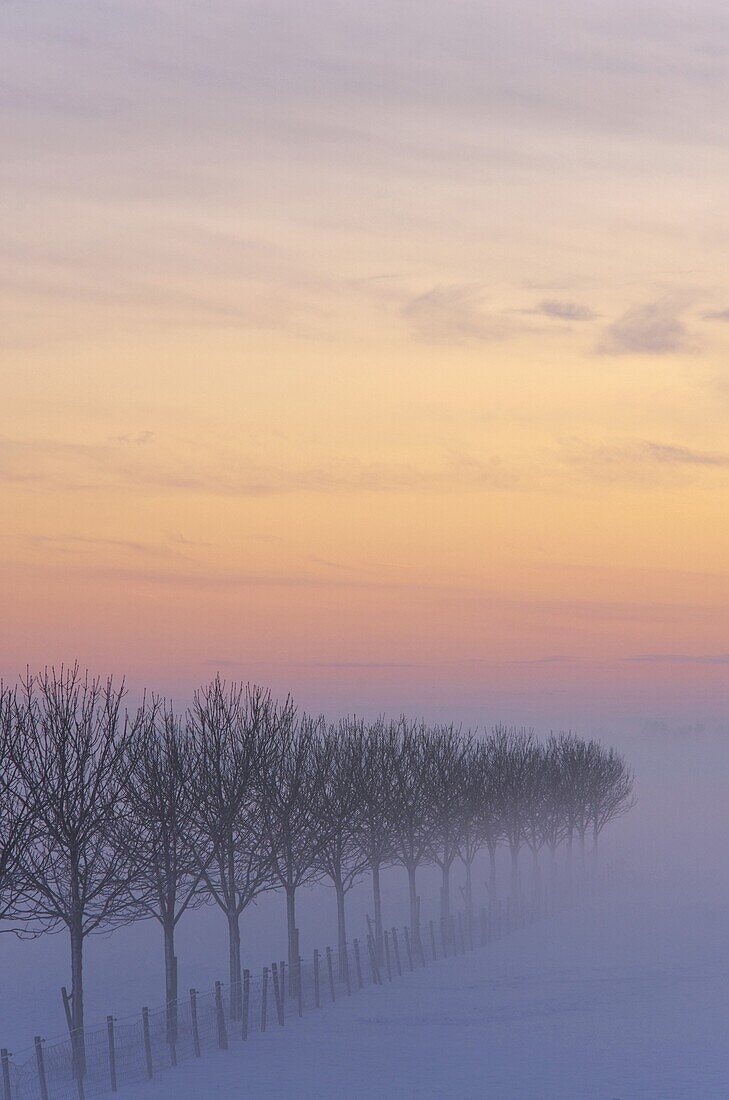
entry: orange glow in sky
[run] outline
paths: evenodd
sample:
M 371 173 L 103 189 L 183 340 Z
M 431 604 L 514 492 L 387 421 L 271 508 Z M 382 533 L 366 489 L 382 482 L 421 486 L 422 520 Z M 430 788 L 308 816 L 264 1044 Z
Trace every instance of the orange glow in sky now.
M 499 719 L 599 730 L 723 722 L 729 673 L 729 286 L 726 219 L 729 62 L 712 47 L 729 29 L 725 7 L 702 0 L 687 34 L 682 5 L 518 2 L 514 4 L 265 2 L 189 4 L 162 0 L 116 4 L 38 1 L 0 5 L 1 369 L 0 444 L 1 674 L 65 658 L 180 697 L 216 670 L 290 690 L 308 707 L 369 712 L 387 708 L 488 723 Z

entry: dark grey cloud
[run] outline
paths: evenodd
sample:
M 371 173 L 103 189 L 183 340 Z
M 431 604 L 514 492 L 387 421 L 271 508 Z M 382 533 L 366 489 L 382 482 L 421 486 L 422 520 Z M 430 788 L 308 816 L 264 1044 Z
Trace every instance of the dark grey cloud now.
M 690 349 L 693 343 L 680 315 L 686 304 L 670 299 L 664 299 L 631 308 L 606 328 L 597 347 L 598 352 L 610 355 L 632 354 L 651 355 L 664 355 Z

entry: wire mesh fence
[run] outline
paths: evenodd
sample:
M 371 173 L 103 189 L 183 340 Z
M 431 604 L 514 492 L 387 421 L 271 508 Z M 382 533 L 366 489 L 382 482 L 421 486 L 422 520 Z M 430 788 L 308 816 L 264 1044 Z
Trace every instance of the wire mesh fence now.
M 300 1016 L 353 995 L 363 988 L 398 981 L 413 971 L 443 959 L 473 951 L 546 914 L 544 903 L 497 903 L 472 916 L 462 912 L 437 921 L 421 922 L 418 931 L 407 927 L 386 929 L 378 943 L 372 928 L 362 940 L 355 939 L 340 948 L 315 951 L 311 959 L 274 962 L 257 973 L 243 971 L 240 987 L 232 992 L 220 982 L 207 992 L 192 990 L 176 1002 L 156 1009 L 143 1008 L 139 1016 L 122 1020 L 107 1016 L 106 1024 L 67 1040 L 47 1043 L 37 1035 L 31 1055 L 20 1063 L 3 1048 L 1 1052 L 3 1100 L 88 1100 L 118 1091 L 122 1087 L 152 1079 L 156 1074 L 211 1051 L 225 1049 L 267 1029 L 285 1026 Z

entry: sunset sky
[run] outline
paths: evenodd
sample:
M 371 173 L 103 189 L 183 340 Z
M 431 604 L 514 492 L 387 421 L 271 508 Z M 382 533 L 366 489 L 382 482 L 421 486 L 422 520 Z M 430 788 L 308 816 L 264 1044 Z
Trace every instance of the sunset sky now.
M 257 680 L 328 712 L 404 710 L 428 716 L 645 733 L 724 728 L 729 692 L 729 11 L 723 3 L 416 0 L 197 0 L 6 0 L 0 3 L 1 598 L 0 673 L 76 658 L 95 671 L 126 673 L 134 693 L 147 686 L 186 699 L 190 687 L 214 674 Z

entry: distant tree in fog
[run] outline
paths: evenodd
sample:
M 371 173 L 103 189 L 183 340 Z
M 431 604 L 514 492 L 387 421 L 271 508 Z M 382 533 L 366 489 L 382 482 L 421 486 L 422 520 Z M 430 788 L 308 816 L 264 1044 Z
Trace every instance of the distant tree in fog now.
M 430 819 L 432 823 L 432 842 L 430 848 L 430 858 L 441 870 L 440 915 L 445 934 L 449 934 L 451 917 L 451 897 L 450 880 L 451 868 L 461 849 L 466 818 L 469 810 L 466 765 L 470 743 L 454 726 L 438 728 L 430 733 L 428 740 L 430 787 L 428 794 Z
M 597 861 L 598 841 L 603 828 L 611 821 L 624 815 L 635 805 L 634 791 L 634 776 L 621 755 L 614 749 L 597 745 L 593 758 L 587 786 L 587 816 L 592 829 L 593 843 L 593 858 Z
M 495 782 L 499 792 L 501 829 L 509 847 L 511 866 L 511 895 L 514 900 L 520 897 L 519 853 L 527 838 L 532 792 L 532 770 L 534 766 L 534 739 L 532 731 L 497 725 L 493 732 L 490 743 Z

